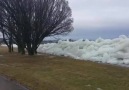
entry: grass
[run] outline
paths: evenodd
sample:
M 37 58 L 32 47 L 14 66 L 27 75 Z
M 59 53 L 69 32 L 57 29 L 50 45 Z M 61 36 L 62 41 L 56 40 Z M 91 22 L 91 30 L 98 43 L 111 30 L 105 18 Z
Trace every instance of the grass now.
M 46 54 L 35 56 L 29 57 L 31 56 L 23 56 L 16 53 L 9 54 L 6 48 L 0 47 L 0 55 L 4 55 L 2 56 L 0 56 L 0 74 L 6 76 L 12 80 L 14 80 L 29 88 L 31 90 L 102 90 L 129 90 L 129 69 L 116 66 L 101 64 L 99 64 L 87 61 L 83 61 L 75 60 L 70 58 L 53 56 L 51 55 L 46 55 Z

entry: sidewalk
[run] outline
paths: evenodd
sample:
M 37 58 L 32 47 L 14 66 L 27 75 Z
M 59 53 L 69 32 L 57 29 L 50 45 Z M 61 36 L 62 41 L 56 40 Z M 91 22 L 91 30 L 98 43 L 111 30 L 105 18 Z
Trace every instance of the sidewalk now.
M 14 82 L 10 81 L 7 79 L 1 76 L 0 77 L 0 90 L 29 90 L 24 87 Z

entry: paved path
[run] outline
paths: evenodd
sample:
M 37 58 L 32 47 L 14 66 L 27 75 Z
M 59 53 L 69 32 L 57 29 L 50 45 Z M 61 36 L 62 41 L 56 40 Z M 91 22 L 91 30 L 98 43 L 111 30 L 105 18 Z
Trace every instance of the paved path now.
M 0 77 L 0 90 L 29 90 L 24 87 L 16 83 L 5 78 L 1 76 Z

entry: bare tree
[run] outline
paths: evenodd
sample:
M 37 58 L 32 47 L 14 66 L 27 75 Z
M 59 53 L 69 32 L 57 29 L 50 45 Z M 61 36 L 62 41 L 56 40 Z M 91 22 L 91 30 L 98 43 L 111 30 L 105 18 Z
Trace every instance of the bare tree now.
M 0 47 L 3 42 L 2 37 L 2 36 L 0 33 Z
M 1 24 L 4 30 L 5 27 L 7 29 L 2 31 L 6 31 L 10 37 L 9 37 L 12 43 L 12 40 L 14 40 L 18 46 L 19 52 L 25 53 L 25 49 L 27 50 L 29 55 L 33 55 L 37 53 L 37 51 L 36 51 L 42 41 L 45 37 L 57 35 L 65 35 L 72 31 L 73 29 L 72 25 L 73 21 L 73 20 L 71 17 L 71 10 L 69 6 L 68 1 L 64 0 L 0 0 L 1 12 L 2 10 L 4 14 L 3 14 L 5 22 Z M 1 22 L 3 22 L 2 20 Z
M 0 31 L 3 35 L 3 39 L 4 43 L 8 46 L 9 52 L 12 52 L 13 50 L 13 45 L 12 40 L 13 42 L 12 38 L 13 40 L 12 36 L 13 37 L 12 33 L 10 32 L 12 28 L 12 23 L 11 25 L 12 21 L 11 23 L 11 17 L 7 14 L 4 13 L 4 9 L 0 7 Z

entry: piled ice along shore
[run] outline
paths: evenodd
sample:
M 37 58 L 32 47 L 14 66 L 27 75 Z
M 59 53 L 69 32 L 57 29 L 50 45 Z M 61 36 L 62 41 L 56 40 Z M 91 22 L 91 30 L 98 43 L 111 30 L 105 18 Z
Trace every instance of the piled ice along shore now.
M 57 55 L 69 56 L 76 59 L 85 60 L 95 61 L 97 62 L 113 64 L 122 65 L 129 65 L 129 38 L 123 35 L 122 35 L 118 37 L 120 38 L 110 39 L 105 39 L 99 38 L 95 41 L 90 41 L 86 39 L 86 40 L 81 39 L 77 41 L 71 42 L 69 40 L 65 41 L 59 41 L 58 43 L 54 43 L 41 45 L 40 46 L 38 49 L 38 52 L 43 53 L 47 53 Z

